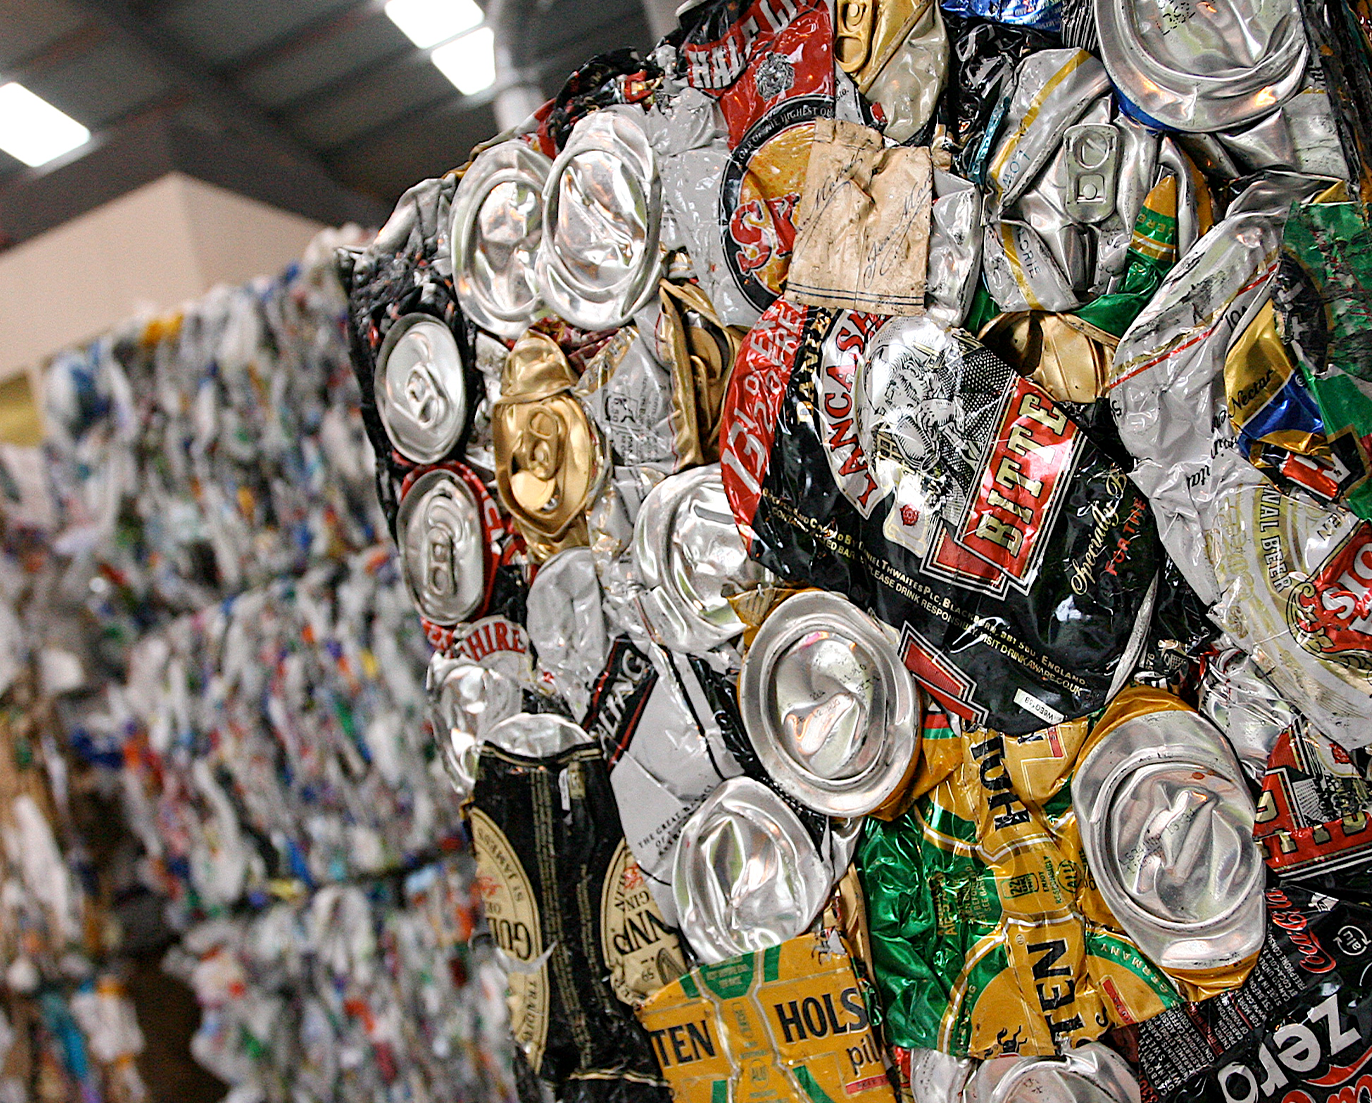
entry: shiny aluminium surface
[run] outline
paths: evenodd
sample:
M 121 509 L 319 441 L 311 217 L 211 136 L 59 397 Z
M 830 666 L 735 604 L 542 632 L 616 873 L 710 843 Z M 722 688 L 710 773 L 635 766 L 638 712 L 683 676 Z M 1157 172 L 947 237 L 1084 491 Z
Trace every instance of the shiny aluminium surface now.
M 648 629 L 661 643 L 674 649 L 704 652 L 740 634 L 745 627 L 727 598 L 729 594 L 753 587 L 770 577 L 766 571 L 749 558 L 739 536 L 725 493 L 718 463 L 692 469 L 666 478 L 646 496 L 634 525 L 633 566 L 645 590 L 638 603 Z
M 469 402 L 463 365 L 457 342 L 447 324 L 423 312 L 403 316 L 393 323 L 379 351 L 374 376 L 375 404 L 385 430 L 399 452 L 416 463 L 434 463 L 445 458 L 458 442 L 466 422 Z
M 1212 976 L 1220 971 L 1239 970 L 1233 984 L 1242 979 L 1244 965 L 1259 951 L 1264 935 L 1263 889 L 1265 869 L 1253 832 L 1255 809 L 1235 756 L 1218 731 L 1199 714 L 1153 690 L 1128 690 L 1116 701 L 1094 734 L 1072 782 L 1072 794 L 1087 862 L 1114 917 L 1150 959 L 1169 974 Z
M 610 645 L 593 556 L 590 548 L 576 547 L 559 552 L 545 562 L 530 585 L 527 597 L 527 622 L 530 641 L 537 654 L 539 666 L 577 716 L 583 714 L 590 699 L 591 687 L 604 665 Z
M 457 188 L 452 205 L 451 242 L 455 288 L 463 309 L 477 324 L 502 337 L 516 338 L 540 315 L 543 300 L 534 268 L 543 234 L 543 192 L 552 162 L 524 141 L 509 140 L 481 152 L 469 166 Z
M 864 815 L 884 803 L 906 775 L 918 748 L 918 696 L 911 676 L 900 661 L 894 645 L 875 621 L 845 598 L 827 591 L 806 591 L 784 600 L 762 625 L 744 658 L 739 677 L 739 705 L 748 737 L 765 770 L 784 791 L 806 807 L 837 818 Z
M 1119 1054 L 1099 1043 L 1085 1043 L 1054 1057 L 1003 1057 L 984 1062 L 976 1068 L 962 1094 L 962 1103 L 1117 1103 L 1139 1103 L 1141 1097 L 1138 1083 L 1131 1069 Z
M 673 884 L 681 930 L 702 962 L 710 963 L 777 945 L 804 932 L 818 915 L 832 888 L 831 876 L 799 818 L 777 794 L 755 780 L 741 777 L 725 781 L 704 800 L 683 826 L 674 859 Z
M 521 711 L 523 694 L 520 685 L 509 673 L 489 668 L 463 658 L 454 659 L 435 651 L 425 675 L 431 722 L 449 780 L 460 799 L 469 798 L 475 785 L 480 744 L 495 725 Z
M 1204 3 L 1169 0 L 1095 0 L 1101 55 L 1113 83 L 1137 110 L 1163 126 L 1180 131 L 1222 131 L 1268 114 L 1300 87 L 1309 49 L 1298 4 L 1291 0 L 1208 0 Z
M 536 263 L 538 282 L 549 308 L 570 323 L 591 331 L 622 326 L 656 289 L 661 263 L 659 240 L 662 201 L 656 158 L 641 121 L 641 113 L 610 108 L 590 114 L 576 124 L 561 154 L 551 167 L 543 192 L 543 233 Z
M 575 747 L 591 741 L 590 735 L 571 721 L 552 713 L 529 713 L 519 712 L 489 728 L 484 741 L 508 753 L 534 759 L 551 758 Z
M 1238 648 L 1227 648 L 1218 652 L 1207 665 L 1200 689 L 1200 709 L 1226 736 L 1251 776 L 1260 779 L 1267 766 L 1269 756 L 1280 734 L 1294 723 L 1295 713 L 1291 706 L 1262 674 L 1253 660 Z
M 424 617 L 439 625 L 457 624 L 478 609 L 485 593 L 485 534 L 480 506 L 470 488 L 453 472 L 440 468 L 421 475 L 409 488 L 400 505 L 396 524 L 401 572 L 414 603 Z

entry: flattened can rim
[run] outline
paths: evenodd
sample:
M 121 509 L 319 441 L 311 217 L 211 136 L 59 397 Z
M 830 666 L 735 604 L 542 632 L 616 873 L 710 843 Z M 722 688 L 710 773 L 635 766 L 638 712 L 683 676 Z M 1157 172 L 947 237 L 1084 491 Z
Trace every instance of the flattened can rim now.
M 459 624 L 483 609 L 489 597 L 491 582 L 498 554 L 496 535 L 500 526 L 499 512 L 493 500 L 476 475 L 457 462 L 413 471 L 402 484 L 400 502 L 396 517 L 396 540 L 401 578 L 432 639 L 428 626 L 443 629 Z M 464 505 L 470 508 L 477 524 L 474 540 L 480 545 L 471 551 L 479 552 L 482 569 L 481 585 L 473 599 L 447 607 L 427 599 L 427 594 L 417 578 L 407 535 L 423 502 L 436 488 L 445 483 L 454 488 Z
M 1187 133 L 1227 130 L 1270 113 L 1300 87 L 1310 52 L 1297 7 L 1292 5 L 1292 18 L 1275 28 L 1284 32 L 1277 47 L 1266 54 L 1259 63 L 1246 71 L 1212 74 L 1184 71 L 1166 62 L 1148 48 L 1147 38 L 1132 25 L 1133 0 L 1095 0 L 1094 10 L 1099 36 L 1100 56 L 1121 98 L 1150 124 Z
M 767 773 L 786 793 L 808 808 L 839 819 L 864 815 L 879 807 L 902 782 L 919 747 L 917 689 L 888 637 L 871 617 L 842 596 L 826 591 L 807 591 L 788 598 L 765 620 L 744 657 L 739 676 L 739 705 L 747 736 Z M 770 706 L 771 688 L 779 664 L 786 662 L 788 649 L 803 639 L 822 633 L 861 648 L 885 690 L 882 717 L 868 717 L 867 737 L 881 740 L 867 767 L 848 777 L 831 778 L 810 770 L 783 749 L 784 736 L 775 711 Z
M 468 168 L 458 186 L 452 203 L 450 236 L 455 290 L 463 310 L 476 324 L 500 337 L 517 339 L 542 312 L 543 299 L 536 275 L 536 265 L 531 264 L 527 276 L 533 296 L 528 303 L 518 308 L 502 307 L 478 279 L 474 269 L 477 221 L 491 192 L 503 183 L 524 183 L 537 195 L 540 211 L 539 241 L 532 244 L 536 260 L 543 233 L 542 211 L 544 191 L 553 163 L 550 159 L 523 141 L 509 140 L 483 151 Z
M 1115 845 L 1118 792 L 1145 774 L 1193 770 L 1197 782 L 1211 775 L 1227 781 L 1252 818 L 1257 815 L 1237 759 L 1218 731 L 1204 718 L 1188 708 L 1162 713 L 1166 727 L 1159 733 L 1151 719 L 1159 713 L 1131 717 L 1110 730 L 1081 758 L 1072 781 L 1072 802 L 1077 815 L 1085 859 L 1109 908 L 1147 957 L 1169 972 L 1201 972 L 1234 966 L 1258 952 L 1265 934 L 1262 895 L 1266 867 L 1250 827 L 1245 837 L 1252 848 L 1245 883 L 1233 889 L 1232 900 L 1204 919 L 1177 918 L 1162 914 L 1142 902 L 1127 887 Z
M 436 463 L 447 457 L 460 439 L 467 420 L 468 397 L 464 365 L 456 339 L 451 330 L 441 319 L 426 313 L 416 312 L 401 316 L 391 325 L 379 349 L 373 374 L 374 402 L 385 431 L 398 452 L 412 462 L 424 464 Z M 400 425 L 397 415 L 398 400 L 393 396 L 389 370 L 391 357 L 402 340 L 421 329 L 431 344 L 438 381 L 451 408 L 451 414 L 443 420 L 441 431 L 430 433 Z
M 777 794 L 753 778 L 733 777 L 714 789 L 683 824 L 672 861 L 672 889 L 676 900 L 680 926 L 690 946 L 704 962 L 712 963 L 765 947 L 762 943 L 707 907 L 703 884 L 715 875 L 698 844 L 716 822 L 733 818 L 760 829 L 773 840 L 776 863 L 793 872 L 803 895 L 797 902 L 801 910 L 787 923 L 773 930 L 765 945 L 775 945 L 802 934 L 814 922 L 832 891 L 833 877 L 796 813 Z M 766 866 L 769 855 L 750 852 L 747 860 Z M 753 884 L 753 892 L 773 883 L 774 877 Z M 738 903 L 731 891 L 728 902 L 731 906 Z M 703 879 L 693 876 L 706 866 Z
M 709 484 L 717 484 L 721 495 L 725 495 L 721 470 L 717 463 L 693 468 L 669 476 L 652 489 L 645 498 L 635 521 L 632 543 L 633 562 L 644 583 L 659 593 L 683 626 L 688 637 L 672 641 L 680 649 L 698 648 L 707 650 L 741 634 L 746 626 L 727 602 L 718 607 L 716 619 L 708 619 L 682 591 L 683 578 L 675 566 L 671 552 L 676 531 L 676 516 L 682 505 Z M 733 523 L 732 508 L 728 516 Z
M 590 114 L 577 123 L 559 157 L 552 163 L 543 190 L 543 232 L 535 268 L 546 305 L 564 320 L 593 332 L 622 326 L 655 294 L 662 261 L 659 238 L 662 204 L 656 158 L 644 128 L 632 112 L 637 109 L 618 110 L 610 108 Z M 626 179 L 643 205 L 646 235 L 638 265 L 617 281 L 606 286 L 593 286 L 578 278 L 562 257 L 557 237 L 561 179 L 574 160 L 591 151 L 610 155 L 624 167 Z

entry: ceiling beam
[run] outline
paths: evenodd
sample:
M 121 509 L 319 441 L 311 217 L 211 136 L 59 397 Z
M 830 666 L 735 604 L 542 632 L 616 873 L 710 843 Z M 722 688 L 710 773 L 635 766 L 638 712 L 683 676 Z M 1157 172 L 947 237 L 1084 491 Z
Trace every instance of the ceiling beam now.
M 275 110 L 283 116 L 294 116 L 307 112 L 318 104 L 333 101 L 339 96 L 355 89 L 361 80 L 376 80 L 393 69 L 397 74 L 406 66 L 421 63 L 425 56 L 406 40 L 404 44 L 373 59 L 364 66 L 348 71 L 321 84 L 298 93 L 276 105 Z
M 166 31 L 139 18 L 126 0 L 72 0 L 76 5 L 114 33 L 167 79 L 191 92 L 195 100 L 226 125 L 256 139 L 280 157 L 332 179 L 327 167 L 317 154 L 307 148 L 259 107 L 227 82 L 210 72 L 194 58 Z
M 345 30 L 373 19 L 381 12 L 381 0 L 347 0 L 343 4 L 330 8 L 304 24 L 281 35 L 234 58 L 217 69 L 218 75 L 224 79 L 235 80 L 265 66 L 278 62 L 319 42 L 328 40 Z
M 97 24 L 85 23 L 68 33 L 60 36 L 38 49 L 18 58 L 0 70 L 0 82 L 14 81 L 24 83 L 75 57 L 81 56 L 108 38 L 108 32 Z

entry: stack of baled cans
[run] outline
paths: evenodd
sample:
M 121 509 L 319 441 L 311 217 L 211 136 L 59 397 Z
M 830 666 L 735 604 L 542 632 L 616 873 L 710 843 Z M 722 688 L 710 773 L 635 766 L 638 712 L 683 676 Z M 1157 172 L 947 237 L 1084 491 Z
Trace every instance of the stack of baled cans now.
M 1346 0 L 703 0 L 644 58 L 627 49 L 592 58 L 528 121 L 476 148 L 462 168 L 410 190 L 370 246 L 340 253 L 356 371 L 402 573 L 435 651 L 428 675 L 433 727 L 471 832 L 489 931 L 506 971 L 518 1076 L 526 1103 L 759 1103 L 1352 1100 L 1372 1086 L 1372 535 L 1372 224 L 1372 10 Z

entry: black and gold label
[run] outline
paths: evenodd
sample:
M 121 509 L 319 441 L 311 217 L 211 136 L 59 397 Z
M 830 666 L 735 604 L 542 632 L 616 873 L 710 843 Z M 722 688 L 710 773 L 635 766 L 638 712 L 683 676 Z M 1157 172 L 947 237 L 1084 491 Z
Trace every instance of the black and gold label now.
M 478 882 L 489 927 L 504 956 L 508 975 L 508 1001 L 512 1033 L 533 1069 L 540 1069 L 548 1031 L 550 992 L 547 955 L 543 945 L 538 903 L 531 881 L 508 839 L 495 822 L 478 808 L 469 809 L 471 835 L 478 866 Z
M 602 894 L 600 927 L 604 959 L 609 968 L 611 984 L 618 998 L 629 1006 L 637 1006 L 664 986 L 684 974 L 685 969 L 676 932 L 667 926 L 636 861 L 625 842 L 621 840 L 605 877 Z

